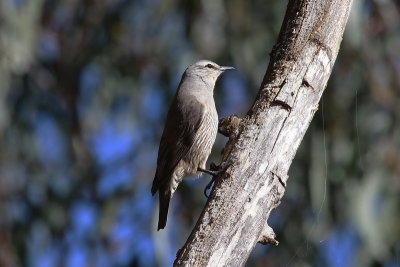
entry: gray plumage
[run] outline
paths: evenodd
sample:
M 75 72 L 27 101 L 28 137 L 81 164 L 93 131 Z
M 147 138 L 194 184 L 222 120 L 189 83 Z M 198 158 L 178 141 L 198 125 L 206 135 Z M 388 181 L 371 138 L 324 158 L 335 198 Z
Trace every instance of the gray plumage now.
M 213 62 L 205 60 L 201 60 L 192 65 L 187 68 L 183 75 L 175 96 L 168 112 L 165 126 L 160 143 L 157 162 L 157 168 L 151 191 L 153 195 L 158 191 L 159 193 L 159 215 L 158 230 L 163 229 L 166 224 L 169 205 L 170 200 L 180 182 L 186 177 L 198 174 L 198 168 L 205 169 L 207 159 L 210 154 L 216 137 L 218 126 L 218 117 L 213 96 L 213 92 L 216 81 L 220 74 L 233 67 L 222 67 Z

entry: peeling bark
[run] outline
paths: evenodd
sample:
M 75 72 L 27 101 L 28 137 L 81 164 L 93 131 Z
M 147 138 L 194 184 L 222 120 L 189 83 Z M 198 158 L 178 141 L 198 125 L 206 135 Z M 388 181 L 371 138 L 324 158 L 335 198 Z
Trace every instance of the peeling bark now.
M 221 121 L 220 132 L 228 136 L 229 140 L 224 149 L 222 166 L 227 169 L 217 177 L 215 187 L 196 225 L 184 246 L 178 253 L 173 266 L 243 266 L 257 242 L 277 244 L 273 230 L 266 223 L 271 211 L 278 206 L 285 191 L 288 170 L 314 114 L 318 108 L 318 103 L 325 88 L 338 52 L 349 13 L 352 0 L 290 0 L 277 43 L 272 50 L 270 63 L 255 101 L 244 118 L 230 117 Z

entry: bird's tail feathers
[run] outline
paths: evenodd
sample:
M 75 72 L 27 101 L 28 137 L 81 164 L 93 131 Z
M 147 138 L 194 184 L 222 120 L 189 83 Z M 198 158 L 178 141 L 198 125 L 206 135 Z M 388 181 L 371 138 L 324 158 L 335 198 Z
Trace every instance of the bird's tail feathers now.
M 159 195 L 159 213 L 158 230 L 163 229 L 166 225 L 168 212 L 170 200 L 171 198 L 171 193 L 169 192 L 162 192 L 162 190 L 160 190 Z
M 154 196 L 156 192 L 157 192 L 159 188 L 158 183 L 158 171 L 156 171 L 155 177 L 154 177 L 151 190 L 151 194 Z
M 153 182 L 151 190 L 151 195 L 152 193 L 153 197 L 158 190 L 158 187 L 154 181 Z

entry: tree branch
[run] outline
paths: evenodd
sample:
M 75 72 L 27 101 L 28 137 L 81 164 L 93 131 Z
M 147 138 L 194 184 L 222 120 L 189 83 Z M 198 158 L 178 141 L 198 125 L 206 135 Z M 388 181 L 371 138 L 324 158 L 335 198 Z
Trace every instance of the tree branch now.
M 257 242 L 277 244 L 273 231 L 266 223 L 270 213 L 279 203 L 285 191 L 288 170 L 303 137 L 317 108 L 321 96 L 325 88 L 338 52 L 349 13 L 352 0 L 290 0 L 277 42 L 271 53 L 271 60 L 256 99 L 246 116 L 241 119 L 227 119 L 219 131 L 225 132 L 229 140 L 223 152 L 223 164 L 228 167 L 225 172 L 217 177 L 216 185 L 197 223 L 183 248 L 178 253 L 174 266 L 243 266 Z

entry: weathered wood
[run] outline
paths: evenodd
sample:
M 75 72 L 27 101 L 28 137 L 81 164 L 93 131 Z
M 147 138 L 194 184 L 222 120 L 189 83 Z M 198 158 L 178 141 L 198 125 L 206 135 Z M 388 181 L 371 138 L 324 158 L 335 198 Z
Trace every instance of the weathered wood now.
M 272 229 L 266 223 L 271 211 L 278 205 L 285 191 L 288 170 L 297 150 L 314 114 L 318 108 L 318 103 L 325 88 L 338 52 L 349 13 L 352 0 L 291 0 L 288 5 L 285 17 L 277 43 L 271 53 L 271 60 L 255 102 L 245 117 L 241 119 L 230 119 L 234 123 L 229 126 L 229 119 L 224 121 L 222 131 L 230 138 L 223 152 L 223 165 L 229 167 L 217 179 L 215 187 L 197 223 L 183 248 L 178 253 L 174 266 L 243 266 L 257 241 L 265 243 L 276 243 Z

